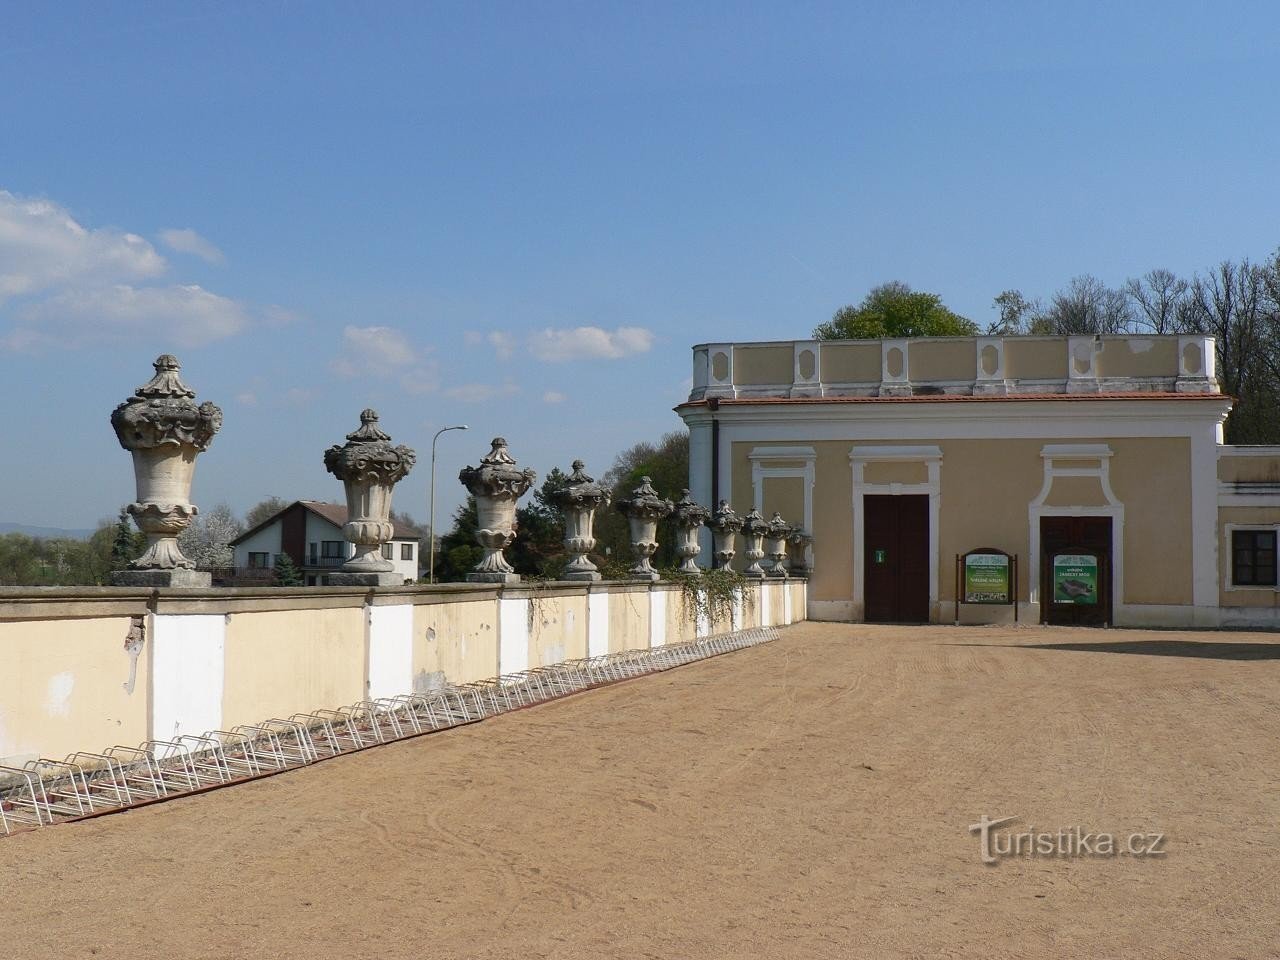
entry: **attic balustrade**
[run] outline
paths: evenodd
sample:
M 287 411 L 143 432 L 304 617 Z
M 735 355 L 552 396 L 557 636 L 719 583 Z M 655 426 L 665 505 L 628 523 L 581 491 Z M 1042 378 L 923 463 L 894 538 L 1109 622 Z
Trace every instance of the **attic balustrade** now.
M 992 336 L 830 341 L 811 340 L 701 344 L 694 347 L 693 387 L 688 400 L 773 398 L 985 396 L 1056 394 L 1165 393 L 1216 393 L 1214 338 L 1200 335 L 1154 336 L 1119 335 L 1113 336 Z

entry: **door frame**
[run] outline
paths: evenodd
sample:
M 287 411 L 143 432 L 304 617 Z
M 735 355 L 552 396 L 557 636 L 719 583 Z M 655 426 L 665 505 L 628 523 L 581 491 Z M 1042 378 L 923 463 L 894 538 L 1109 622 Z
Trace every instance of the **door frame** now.
M 1113 625 L 1123 604 L 1124 532 L 1124 507 L 1112 489 L 1109 477 L 1109 462 L 1114 453 L 1106 443 L 1093 444 L 1047 444 L 1040 450 L 1043 463 L 1043 484 L 1039 494 L 1029 503 L 1028 605 L 1035 608 L 1034 622 L 1040 622 L 1042 612 L 1041 583 L 1041 546 L 1040 521 L 1042 517 L 1110 517 L 1112 522 L 1109 585 L 1111 593 L 1110 620 Z M 1097 479 L 1107 506 L 1044 506 L 1057 477 L 1081 477 Z M 1054 461 L 1094 461 L 1096 465 L 1065 467 Z
M 854 620 L 865 620 L 866 603 L 865 588 L 865 534 L 864 523 L 866 495 L 927 495 L 929 499 L 929 563 L 928 584 L 929 622 L 937 622 L 939 587 L 939 565 L 940 475 L 942 452 L 938 445 L 854 445 L 849 454 L 852 476 L 853 548 L 853 594 Z M 883 462 L 923 463 L 926 467 L 927 482 L 913 484 L 895 483 L 881 484 L 867 483 L 865 479 L 866 464 Z

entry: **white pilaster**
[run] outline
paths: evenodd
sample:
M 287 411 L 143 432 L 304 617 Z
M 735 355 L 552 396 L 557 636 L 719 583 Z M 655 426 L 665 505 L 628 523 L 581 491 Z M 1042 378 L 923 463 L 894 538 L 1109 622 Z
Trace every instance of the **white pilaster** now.
M 226 615 L 158 615 L 153 618 L 151 661 L 152 685 L 151 737 L 167 741 L 179 735 L 198 735 L 222 727 L 222 712 Z M 95 750 L 98 745 L 86 745 Z

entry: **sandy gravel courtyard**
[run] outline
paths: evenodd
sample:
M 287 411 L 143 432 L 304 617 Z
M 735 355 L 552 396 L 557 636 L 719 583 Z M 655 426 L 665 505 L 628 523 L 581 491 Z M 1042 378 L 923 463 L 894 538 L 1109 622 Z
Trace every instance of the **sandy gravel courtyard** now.
M 1276 957 L 1280 951 L 1280 638 L 1265 635 L 805 624 L 785 630 L 778 642 L 450 731 L 337 759 L 277 777 L 105 818 L 0 839 L 0 956 L 138 958 L 523 958 Z M 998 854 L 1001 837 L 1069 831 L 1163 838 L 1157 855 Z M 993 832 L 996 864 L 982 863 L 979 835 L 967 829 L 983 816 L 1019 818 Z

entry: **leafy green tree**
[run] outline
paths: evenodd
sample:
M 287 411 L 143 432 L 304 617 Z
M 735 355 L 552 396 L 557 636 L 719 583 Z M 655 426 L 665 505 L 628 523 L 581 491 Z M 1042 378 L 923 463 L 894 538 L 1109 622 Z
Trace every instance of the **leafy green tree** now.
M 113 528 L 113 536 L 110 555 L 112 569 L 124 569 L 130 561 L 141 554 L 138 545 L 139 531 L 135 531 L 132 520 L 125 507 L 121 507 L 117 520 Z
M 452 529 L 440 539 L 436 556 L 435 578 L 437 582 L 458 582 L 464 580 L 466 573 L 472 570 L 483 556 L 483 549 L 476 543 L 476 533 L 479 528 L 477 505 L 473 496 L 469 496 L 454 513 Z
M 554 499 L 555 493 L 567 485 L 569 476 L 557 467 L 551 470 L 542 483 L 534 492 L 531 503 L 517 510 L 517 536 L 506 555 L 514 568 L 524 576 L 539 577 L 554 579 L 562 573 L 565 563 L 563 516 Z
M 602 483 L 611 490 L 614 504 L 631 493 L 644 476 L 648 476 L 653 487 L 661 496 L 676 501 L 688 486 L 689 468 L 689 439 L 687 431 L 674 431 L 663 436 L 657 443 L 641 442 L 619 453 L 610 469 L 604 475 Z M 617 573 L 619 560 L 630 567 L 631 554 L 629 525 L 626 518 L 613 505 L 596 515 L 597 554 L 608 561 L 602 569 Z M 675 547 L 676 531 L 670 521 L 660 521 L 658 531 L 659 548 L 652 562 L 657 566 L 673 566 L 676 561 Z
M 274 572 L 277 585 L 287 587 L 303 586 L 304 582 L 303 576 L 291 558 L 287 553 L 281 552 L 275 556 L 274 565 Z
M 873 288 L 857 306 L 848 305 L 837 310 L 830 321 L 819 325 L 813 332 L 814 338 L 822 340 L 849 339 L 874 339 L 890 337 L 969 336 L 979 333 L 976 324 L 946 308 L 937 294 L 913 291 L 906 283 L 894 281 Z

